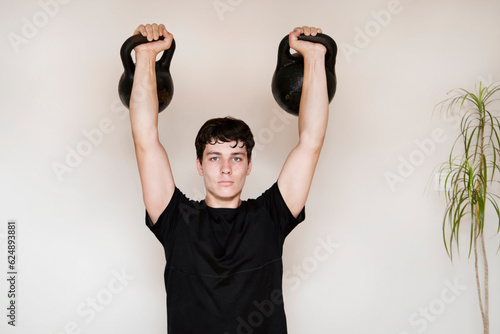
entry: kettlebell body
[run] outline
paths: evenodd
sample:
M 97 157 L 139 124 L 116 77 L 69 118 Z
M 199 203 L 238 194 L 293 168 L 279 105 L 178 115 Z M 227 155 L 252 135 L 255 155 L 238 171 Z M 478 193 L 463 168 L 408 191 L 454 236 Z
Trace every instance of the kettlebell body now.
M 119 81 L 118 90 L 120 98 L 123 104 L 129 109 L 130 99 L 134 77 L 135 65 L 131 56 L 132 51 L 136 46 L 149 42 L 146 37 L 139 34 L 127 39 L 123 44 L 120 51 L 121 60 L 124 68 L 124 72 Z M 173 54 L 175 50 L 175 42 L 173 39 L 172 42 L 171 47 L 163 53 L 162 57 L 156 62 L 155 67 L 157 86 L 157 91 L 159 106 L 158 112 L 162 111 L 168 106 L 172 99 L 174 91 L 174 87 L 170 71 L 170 65 Z M 165 39 L 162 35 L 159 39 Z
M 300 101 L 302 89 L 304 69 L 304 58 L 298 53 L 290 54 L 289 37 L 288 35 L 281 40 L 278 50 L 278 59 L 276 68 L 272 80 L 272 93 L 274 98 L 280 107 L 289 113 L 297 116 L 299 112 Z M 318 34 L 315 36 L 310 36 L 300 35 L 298 39 L 311 42 L 323 44 L 327 50 L 325 57 L 325 66 L 329 101 L 331 102 L 335 94 L 337 82 L 336 83 L 335 65 L 337 50 L 337 46 L 334 40 L 326 34 Z

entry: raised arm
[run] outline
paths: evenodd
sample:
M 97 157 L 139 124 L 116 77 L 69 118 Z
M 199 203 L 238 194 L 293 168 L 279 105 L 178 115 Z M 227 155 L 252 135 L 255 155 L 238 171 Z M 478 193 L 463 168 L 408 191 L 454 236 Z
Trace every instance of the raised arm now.
M 292 214 L 297 217 L 305 205 L 324 139 L 328 121 L 329 105 L 325 67 L 325 60 L 326 48 L 321 44 L 297 40 L 300 34 L 315 35 L 322 32 L 321 29 L 309 27 L 300 27 L 294 29 L 289 36 L 289 43 L 290 47 L 300 53 L 304 59 L 304 73 L 298 121 L 299 129 L 299 142 L 292 150 L 286 160 L 278 179 L 278 186 L 285 201 Z
M 166 29 L 164 25 L 139 25 L 134 34 L 141 34 L 153 42 L 140 45 L 135 48 L 136 65 L 130 103 L 130 118 L 137 162 L 142 186 L 144 204 L 153 223 L 157 221 L 162 212 L 168 204 L 175 190 L 174 180 L 166 151 L 159 141 L 158 128 L 158 102 L 156 82 L 155 64 L 157 54 L 170 48 L 173 37 Z M 160 35 L 166 38 L 162 41 L 157 41 Z

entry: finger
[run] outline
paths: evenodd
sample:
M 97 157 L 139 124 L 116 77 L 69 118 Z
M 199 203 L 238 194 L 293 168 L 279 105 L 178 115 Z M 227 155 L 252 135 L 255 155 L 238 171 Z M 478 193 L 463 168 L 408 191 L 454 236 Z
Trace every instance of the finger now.
M 158 26 L 159 36 L 165 36 L 169 33 L 168 32 L 164 24 L 161 24 Z
M 316 36 L 317 32 L 317 28 L 314 27 L 310 27 L 310 32 L 311 36 Z
M 145 26 L 146 32 L 146 34 L 148 41 L 152 41 L 153 29 L 151 25 L 152 24 L 148 24 Z
M 304 33 L 303 31 L 304 35 L 309 36 L 311 33 L 311 28 L 307 26 L 304 26 L 303 29 Z
M 153 30 L 152 36 L 154 40 L 158 40 L 159 36 L 159 29 L 158 25 L 154 23 L 153 25 L 152 23 L 152 32 Z
M 164 24 L 160 24 L 159 26 L 158 24 L 158 30 L 159 36 L 163 36 L 165 41 L 166 42 L 170 42 L 173 40 L 173 36 L 166 28 Z
M 294 28 L 293 32 L 298 32 L 299 35 L 304 33 L 304 31 L 303 27 L 298 27 Z
M 145 26 L 142 24 L 138 26 L 134 32 L 134 35 L 139 34 L 144 35 L 142 36 L 146 36 L 146 33 Z

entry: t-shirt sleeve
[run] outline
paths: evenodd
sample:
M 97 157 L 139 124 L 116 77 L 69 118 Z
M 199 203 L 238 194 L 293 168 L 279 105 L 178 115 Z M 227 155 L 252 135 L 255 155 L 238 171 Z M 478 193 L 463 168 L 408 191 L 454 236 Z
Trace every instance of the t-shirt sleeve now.
M 284 239 L 299 223 L 305 220 L 305 206 L 296 218 L 293 215 L 286 204 L 279 189 L 277 182 L 276 182 L 265 192 L 260 196 L 260 200 L 263 202 L 275 223 L 277 228 L 281 233 Z
M 189 201 L 184 194 L 176 187 L 170 201 L 165 209 L 161 214 L 154 225 L 146 209 L 145 220 L 146 224 L 148 227 L 155 235 L 162 244 L 166 243 L 167 238 L 170 234 L 169 232 L 174 228 L 175 224 L 179 217 L 180 209 L 184 204 L 182 204 Z

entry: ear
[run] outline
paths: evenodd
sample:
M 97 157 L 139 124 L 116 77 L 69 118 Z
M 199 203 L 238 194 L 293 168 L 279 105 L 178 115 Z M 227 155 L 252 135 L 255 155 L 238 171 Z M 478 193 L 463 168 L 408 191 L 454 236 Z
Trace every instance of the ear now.
M 198 172 L 199 175 L 202 176 L 203 176 L 203 168 L 201 163 L 199 159 L 197 157 L 196 162 L 196 164 Z
M 250 160 L 248 164 L 247 172 L 246 174 L 247 176 L 251 174 L 250 173 L 252 168 L 252 160 Z

